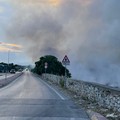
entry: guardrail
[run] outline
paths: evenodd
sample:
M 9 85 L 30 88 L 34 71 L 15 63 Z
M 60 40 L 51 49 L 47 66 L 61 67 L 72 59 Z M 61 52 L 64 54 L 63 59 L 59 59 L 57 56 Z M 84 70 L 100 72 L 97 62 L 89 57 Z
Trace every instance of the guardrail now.
M 1 88 L 9 84 L 13 81 L 19 77 L 24 73 L 22 72 L 20 73 L 18 73 L 12 76 L 5 79 L 5 78 L 0 80 L 0 88 Z

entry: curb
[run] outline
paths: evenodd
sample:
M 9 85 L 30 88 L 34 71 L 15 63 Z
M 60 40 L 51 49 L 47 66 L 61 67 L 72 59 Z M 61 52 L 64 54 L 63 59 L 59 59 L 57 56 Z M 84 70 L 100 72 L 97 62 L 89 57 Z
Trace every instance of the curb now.
M 95 112 L 94 112 L 90 110 L 87 111 L 87 112 L 91 120 L 109 120 L 100 114 Z

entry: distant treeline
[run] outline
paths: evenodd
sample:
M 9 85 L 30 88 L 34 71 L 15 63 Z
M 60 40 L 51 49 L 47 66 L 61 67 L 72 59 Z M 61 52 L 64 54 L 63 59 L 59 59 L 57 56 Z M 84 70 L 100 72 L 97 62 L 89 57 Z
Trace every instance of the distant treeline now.
M 0 73 L 9 72 L 10 72 L 10 70 L 14 69 L 16 71 L 21 71 L 26 67 L 24 66 L 23 66 L 11 63 L 9 64 L 1 62 L 0 65 Z

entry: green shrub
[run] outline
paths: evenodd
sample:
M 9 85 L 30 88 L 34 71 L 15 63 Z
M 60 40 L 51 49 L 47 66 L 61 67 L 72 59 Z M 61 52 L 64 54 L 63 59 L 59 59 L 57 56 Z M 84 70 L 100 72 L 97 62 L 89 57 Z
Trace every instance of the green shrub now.
M 62 78 L 59 83 L 61 87 L 64 87 L 64 80 Z

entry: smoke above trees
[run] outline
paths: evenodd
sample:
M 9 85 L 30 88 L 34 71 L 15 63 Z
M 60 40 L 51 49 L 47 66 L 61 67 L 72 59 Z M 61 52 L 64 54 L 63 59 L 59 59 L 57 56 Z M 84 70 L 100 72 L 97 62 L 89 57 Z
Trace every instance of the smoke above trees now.
M 6 29 L 6 33 L 8 40 L 14 41 L 24 46 L 24 49 L 27 55 L 34 61 L 38 60 L 40 56 L 48 54 L 56 56 L 62 60 L 62 58 L 66 53 L 70 58 L 71 62 L 71 66 L 69 67 L 75 78 L 84 80 L 89 81 L 97 82 L 114 86 L 120 86 L 119 77 L 120 79 L 120 33 L 120 16 L 119 12 L 120 8 L 120 1 L 114 0 L 54 0 L 12 0 L 10 3 L 13 8 L 13 14 L 10 23 Z

